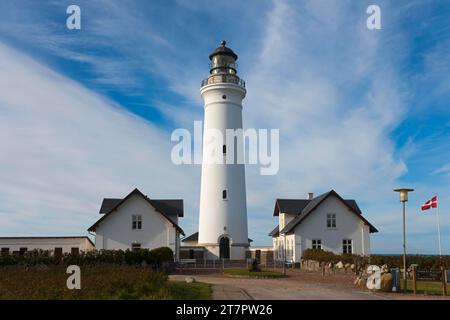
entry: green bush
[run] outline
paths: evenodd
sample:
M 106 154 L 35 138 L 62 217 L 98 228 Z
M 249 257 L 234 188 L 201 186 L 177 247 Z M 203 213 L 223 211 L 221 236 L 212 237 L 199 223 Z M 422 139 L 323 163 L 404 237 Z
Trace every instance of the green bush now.
M 417 264 L 419 269 L 426 270 L 439 270 L 442 264 L 447 269 L 450 265 L 450 256 L 443 256 L 442 259 L 438 256 L 416 255 L 407 255 L 407 264 L 408 268 L 411 264 Z M 370 260 L 371 264 L 382 265 L 386 264 L 390 267 L 403 267 L 403 255 L 372 255 Z
M 321 263 L 335 263 L 339 262 L 356 264 L 358 266 L 363 266 L 369 264 L 369 258 L 351 254 L 335 254 L 332 252 L 326 251 L 319 249 L 306 249 L 303 254 L 303 259 L 317 261 Z M 450 256 L 443 256 L 442 259 L 438 256 L 414 255 L 407 255 L 407 266 L 414 264 L 418 265 L 419 269 L 428 270 L 439 270 L 442 264 L 447 269 L 450 265 Z M 370 264 L 382 266 L 386 264 L 389 268 L 394 267 L 403 267 L 403 255 L 371 255 L 370 258 Z
M 362 266 L 368 263 L 368 258 L 366 257 L 356 255 L 352 254 L 336 254 L 332 252 L 319 249 L 306 249 L 303 254 L 303 259 L 310 260 L 318 261 L 320 263 L 336 263 L 341 261 L 345 264 L 347 263 L 354 264 L 358 266 Z
M 173 261 L 173 251 L 169 248 L 164 247 L 151 250 L 147 249 L 142 249 L 134 251 L 128 250 L 105 250 L 82 252 L 78 254 L 65 254 L 59 258 L 52 255 L 47 251 L 39 250 L 35 250 L 26 252 L 22 255 L 0 255 L 0 266 L 15 265 L 26 265 L 30 266 L 39 265 L 53 265 L 57 264 L 70 265 L 72 264 L 79 265 L 116 264 L 117 265 L 140 265 L 144 263 L 150 267 L 159 268 Z

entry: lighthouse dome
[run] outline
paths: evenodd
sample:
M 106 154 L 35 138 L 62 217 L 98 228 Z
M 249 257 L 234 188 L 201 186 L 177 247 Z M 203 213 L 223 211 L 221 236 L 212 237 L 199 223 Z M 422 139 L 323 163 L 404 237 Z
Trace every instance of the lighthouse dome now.
M 234 60 L 237 60 L 238 56 L 233 52 L 233 50 L 228 47 L 226 47 L 226 42 L 227 41 L 223 40 L 221 41 L 221 45 L 217 48 L 210 54 L 209 59 L 212 60 L 214 56 L 219 55 L 227 55 L 233 57 Z

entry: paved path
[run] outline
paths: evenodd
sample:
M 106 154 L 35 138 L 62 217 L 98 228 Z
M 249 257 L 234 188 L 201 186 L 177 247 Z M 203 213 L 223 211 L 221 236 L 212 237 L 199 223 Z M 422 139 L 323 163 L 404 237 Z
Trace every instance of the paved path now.
M 230 299 L 245 300 L 251 298 L 257 300 L 338 300 L 342 299 L 347 300 L 383 300 L 388 298 L 362 290 L 351 290 L 339 288 L 329 288 L 321 284 L 298 281 L 292 278 L 274 279 L 253 279 L 231 278 L 220 275 L 197 275 L 193 277 L 197 280 L 195 281 L 208 283 L 213 285 L 213 299 L 218 300 L 232 300 Z M 183 280 L 185 276 L 179 275 L 173 275 L 169 277 L 174 280 Z
M 247 294 L 244 290 L 236 286 L 228 285 L 223 285 L 217 284 L 212 286 L 212 299 L 215 300 L 250 300 L 253 298 Z
M 220 300 L 244 300 L 248 299 L 261 300 L 382 300 L 411 299 L 415 300 L 430 299 L 437 300 L 446 299 L 450 299 L 450 297 L 415 295 L 405 295 L 397 293 L 373 293 L 363 288 L 356 287 L 353 283 L 355 276 L 352 274 L 338 274 L 330 276 L 322 277 L 320 273 L 289 270 L 288 272 L 289 278 L 267 279 L 233 278 L 227 277 L 220 273 L 212 274 L 199 274 L 191 276 L 197 281 L 212 284 L 213 294 L 213 299 Z M 172 275 L 169 277 L 173 280 L 184 281 L 186 275 Z

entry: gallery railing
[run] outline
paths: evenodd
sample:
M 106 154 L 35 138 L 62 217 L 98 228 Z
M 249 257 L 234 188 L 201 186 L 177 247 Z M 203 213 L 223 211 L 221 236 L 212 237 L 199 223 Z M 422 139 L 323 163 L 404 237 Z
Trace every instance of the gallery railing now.
M 245 88 L 245 81 L 241 79 L 235 75 L 225 74 L 214 74 L 203 80 L 201 84 L 201 87 L 203 87 L 210 84 L 223 83 L 231 83 L 236 84 L 244 88 Z

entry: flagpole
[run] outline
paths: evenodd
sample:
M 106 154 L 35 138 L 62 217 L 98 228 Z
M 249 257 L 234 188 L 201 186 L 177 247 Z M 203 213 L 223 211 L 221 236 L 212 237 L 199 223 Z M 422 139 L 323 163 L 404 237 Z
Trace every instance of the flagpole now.
M 441 238 L 440 230 L 440 226 L 439 209 L 439 199 L 437 194 L 436 193 L 437 201 L 437 217 L 438 231 L 438 235 L 439 251 L 439 255 L 441 259 L 442 257 Z

